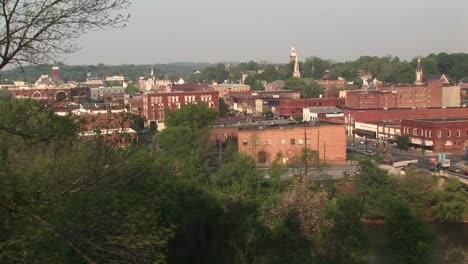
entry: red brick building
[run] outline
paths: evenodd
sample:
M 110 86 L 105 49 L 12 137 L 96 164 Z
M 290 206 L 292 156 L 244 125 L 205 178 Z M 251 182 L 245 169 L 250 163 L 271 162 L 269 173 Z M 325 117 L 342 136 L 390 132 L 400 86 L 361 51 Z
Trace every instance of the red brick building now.
M 396 92 L 390 92 L 368 91 L 349 91 L 346 95 L 346 106 L 351 108 L 358 109 L 394 108 L 398 107 L 397 106 L 397 96 Z
M 333 107 L 343 105 L 345 104 L 345 98 L 308 98 L 304 99 L 288 99 L 280 100 L 279 105 L 275 107 L 274 111 L 275 117 L 291 118 L 289 117 L 298 118 L 302 118 L 303 114 L 303 109 L 313 107 Z
M 343 125 L 328 123 L 317 123 L 314 127 L 308 124 L 292 125 L 282 125 L 267 127 L 256 127 L 240 128 L 238 134 L 238 151 L 251 156 L 256 160 L 258 165 L 270 165 L 280 152 L 283 163 L 290 163 L 294 158 L 298 156 L 305 147 L 317 151 L 322 162 L 329 163 L 344 163 L 346 160 L 346 141 L 345 130 Z
M 412 119 L 435 118 L 464 118 L 468 116 L 468 108 L 462 107 L 456 108 L 439 108 L 417 109 L 386 109 L 388 110 L 381 109 L 344 109 L 344 115 L 347 132 L 350 136 L 354 128 L 354 123 L 359 122 L 365 123 L 372 122 L 378 122 L 380 121 L 385 122 L 400 121 L 403 119 Z
M 376 91 L 352 91 L 347 93 L 346 106 L 350 108 L 359 109 L 386 108 L 420 108 L 443 107 L 456 107 L 460 106 L 460 86 L 451 86 L 445 85 L 444 81 L 440 79 L 436 80 L 430 80 L 426 83 L 421 85 L 403 85 L 377 86 Z
M 33 86 L 29 86 L 27 87 L 22 87 L 8 88 L 8 91 L 16 98 L 26 98 L 41 101 L 45 103 L 51 103 L 59 101 L 69 101 L 77 103 L 81 103 L 88 102 L 91 96 L 91 92 L 89 87 L 79 87 L 75 88 L 63 87 L 57 87 L 37 88 Z
M 183 92 L 161 93 L 156 93 L 146 94 L 143 98 L 143 114 L 145 118 L 149 121 L 160 121 L 164 120 L 164 114 L 166 110 L 173 110 L 181 108 L 182 105 L 204 103 L 207 108 L 212 108 L 217 110 L 219 107 L 218 92 L 214 91 L 194 91 L 192 92 Z
M 171 84 L 169 85 L 171 92 L 192 92 L 197 91 L 195 92 L 208 91 L 214 91 L 214 89 L 210 86 L 207 84 L 198 84 L 186 83 L 184 84 Z
M 270 83 L 267 83 L 265 86 L 265 91 L 276 91 L 283 90 L 285 85 L 285 82 L 281 80 L 277 80 Z
M 446 119 L 436 118 L 431 119 L 403 119 L 401 122 L 401 129 L 402 135 L 407 135 L 413 144 L 438 152 L 450 151 L 459 152 L 464 150 L 465 146 L 468 146 L 468 118 L 450 118 Z

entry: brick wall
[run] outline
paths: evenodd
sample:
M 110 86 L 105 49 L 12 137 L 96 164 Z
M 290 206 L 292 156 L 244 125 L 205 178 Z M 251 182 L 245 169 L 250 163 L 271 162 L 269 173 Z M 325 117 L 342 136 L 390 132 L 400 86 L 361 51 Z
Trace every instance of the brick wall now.
M 238 146 L 239 152 L 252 156 L 256 160 L 259 165 L 270 165 L 276 157 L 279 152 L 283 153 L 284 162 L 287 162 L 295 156 L 299 155 L 305 146 L 313 150 L 318 151 L 321 161 L 328 163 L 344 163 L 346 160 L 346 139 L 344 126 L 340 125 L 318 125 L 320 126 L 272 128 L 240 130 L 238 134 Z M 264 163 L 259 159 L 259 151 L 263 151 L 268 155 Z

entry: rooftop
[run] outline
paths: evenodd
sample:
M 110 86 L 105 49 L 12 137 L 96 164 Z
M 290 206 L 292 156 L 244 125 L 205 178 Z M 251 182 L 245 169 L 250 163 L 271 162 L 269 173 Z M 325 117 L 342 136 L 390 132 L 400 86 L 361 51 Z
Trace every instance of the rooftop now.
M 308 109 L 310 113 L 342 113 L 344 112 L 340 109 L 335 107 L 312 107 L 308 108 L 305 109 Z
M 278 129 L 282 129 L 305 128 L 309 128 L 323 126 L 343 126 L 343 124 L 341 124 L 330 122 L 323 121 L 317 122 L 297 122 L 289 120 L 280 120 L 283 121 L 287 121 L 285 122 L 275 122 L 271 124 L 253 124 L 253 123 L 249 125 L 248 124 L 242 125 L 239 126 L 239 130 L 246 131 L 255 131 L 264 130 Z
M 423 122 L 440 123 L 458 122 L 468 122 L 468 118 L 430 118 L 428 119 L 403 119 L 406 120 L 411 120 Z

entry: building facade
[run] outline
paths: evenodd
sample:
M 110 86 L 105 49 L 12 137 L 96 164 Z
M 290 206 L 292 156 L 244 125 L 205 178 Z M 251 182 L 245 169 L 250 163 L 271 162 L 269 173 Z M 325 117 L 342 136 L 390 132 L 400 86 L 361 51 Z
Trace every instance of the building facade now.
M 402 135 L 408 136 L 413 144 L 423 148 L 429 149 L 435 152 L 444 152 L 448 151 L 459 152 L 464 151 L 465 147 L 468 146 L 468 118 L 450 118 L 446 119 L 440 118 L 434 118 L 430 119 L 403 119 L 401 122 L 401 127 Z
M 431 80 L 426 83 L 419 85 L 403 85 L 377 86 L 375 91 L 351 91 L 346 93 L 346 107 L 357 109 L 390 108 L 421 108 L 444 107 L 458 107 L 461 105 L 460 90 L 460 86 L 454 86 L 446 85 L 443 80 L 438 79 L 436 80 Z
M 394 125 L 396 121 L 399 122 L 403 119 L 421 119 L 430 117 L 433 118 L 464 118 L 468 116 L 468 108 L 462 107 L 456 108 L 439 108 L 417 109 L 366 109 L 368 110 L 360 109 L 344 109 L 344 121 L 348 135 L 352 135 L 357 122 L 365 123 L 376 122 L 381 122 Z
M 306 98 L 304 99 L 288 99 L 280 100 L 279 105 L 275 107 L 273 112 L 276 117 L 287 118 L 303 118 L 303 109 L 311 107 L 334 107 L 346 104 L 344 98 Z
M 258 165 L 270 165 L 278 156 L 284 164 L 290 163 L 301 154 L 304 148 L 307 148 L 317 152 L 321 162 L 329 163 L 333 164 L 346 162 L 346 139 L 344 127 L 343 125 L 328 123 L 316 123 L 314 127 L 308 124 L 275 126 L 269 127 L 256 127 L 240 128 L 238 134 L 238 148 L 239 152 L 250 156 L 256 160 Z
M 183 92 L 161 93 L 154 93 L 146 94 L 143 98 L 143 112 L 144 116 L 149 122 L 154 121 L 164 121 L 164 115 L 166 110 L 171 110 L 180 109 L 182 105 L 192 104 L 196 104 L 203 103 L 206 107 L 218 110 L 219 106 L 218 96 L 218 92 L 214 91 L 206 91 L 202 92 Z
M 105 95 L 116 94 L 122 94 L 125 92 L 125 88 L 121 86 L 114 86 L 112 87 L 103 87 L 91 88 L 91 99 L 95 100 L 99 100 L 100 98 L 104 98 L 107 96 Z

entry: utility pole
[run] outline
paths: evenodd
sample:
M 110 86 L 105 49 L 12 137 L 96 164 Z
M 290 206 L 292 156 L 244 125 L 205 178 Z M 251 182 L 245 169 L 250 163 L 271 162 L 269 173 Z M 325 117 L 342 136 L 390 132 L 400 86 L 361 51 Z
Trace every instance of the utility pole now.
M 307 143 L 307 137 L 306 128 L 304 128 L 304 150 L 303 148 L 304 154 L 305 169 L 305 173 L 304 176 L 307 177 L 308 171 L 308 162 L 307 158 L 308 160 Z
M 219 164 L 220 168 L 222 164 L 222 145 L 221 143 L 222 141 L 220 137 L 219 142 Z
M 323 146 L 323 154 L 324 152 L 323 158 L 323 162 L 325 165 L 326 161 L 326 141 L 324 141 Z

